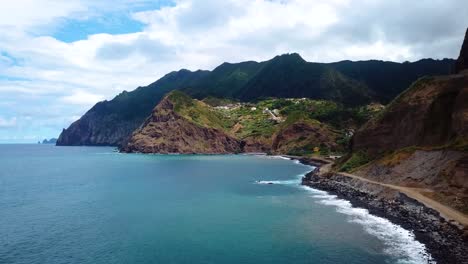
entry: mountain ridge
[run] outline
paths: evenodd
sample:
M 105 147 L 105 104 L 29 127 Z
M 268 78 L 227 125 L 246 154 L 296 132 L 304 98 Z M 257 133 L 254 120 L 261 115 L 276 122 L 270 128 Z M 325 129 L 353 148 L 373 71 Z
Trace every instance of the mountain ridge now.
M 238 63 L 223 63 L 212 71 L 195 71 L 183 70 L 171 72 L 155 82 L 145 87 L 139 87 L 133 91 L 129 92 L 124 91 L 111 100 L 97 103 L 78 120 L 74 122 L 60 134 L 57 145 L 100 145 L 117 146 L 123 144 L 137 127 L 141 125 L 157 103 L 162 99 L 165 94 L 173 90 L 178 89 L 198 99 L 210 96 L 246 101 L 253 101 L 268 97 L 291 97 L 335 100 L 341 103 L 347 104 L 351 103 L 364 104 L 372 100 L 386 102 L 388 96 L 379 95 L 378 88 L 392 79 L 404 73 L 406 68 L 410 68 L 409 77 L 401 78 L 396 78 L 391 90 L 399 91 L 404 89 L 413 81 L 423 75 L 444 74 L 449 73 L 453 67 L 454 60 L 426 61 L 410 63 L 406 66 L 402 63 L 366 61 L 362 62 L 313 63 L 307 62 L 297 54 L 287 54 L 278 56 L 269 61 L 259 62 L 250 61 Z M 374 71 L 383 71 L 389 65 L 396 69 L 384 78 L 373 78 Z M 292 76 L 284 72 L 294 73 Z M 368 62 L 373 65 L 366 66 Z

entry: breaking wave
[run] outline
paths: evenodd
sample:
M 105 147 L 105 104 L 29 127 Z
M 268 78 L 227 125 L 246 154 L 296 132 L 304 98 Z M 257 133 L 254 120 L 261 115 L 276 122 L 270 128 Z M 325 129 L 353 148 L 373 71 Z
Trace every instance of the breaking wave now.
M 372 215 L 365 209 L 353 207 L 349 201 L 337 198 L 337 196 L 329 194 L 327 192 L 311 188 L 311 187 L 301 185 L 301 179 L 305 174 L 301 174 L 290 180 L 271 180 L 257 181 L 256 184 L 279 184 L 298 187 L 310 193 L 315 202 L 329 206 L 335 206 L 337 212 L 346 215 L 349 222 L 360 224 L 366 232 L 382 241 L 385 246 L 384 253 L 395 258 L 397 264 L 420 264 L 435 263 L 423 244 L 416 240 L 414 234 L 398 225 L 392 223 L 386 219 Z

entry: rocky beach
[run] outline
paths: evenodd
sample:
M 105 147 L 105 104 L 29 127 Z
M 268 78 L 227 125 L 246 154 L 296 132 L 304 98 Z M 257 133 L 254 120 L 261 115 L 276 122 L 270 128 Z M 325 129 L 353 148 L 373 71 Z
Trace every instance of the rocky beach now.
M 366 182 L 336 173 L 320 173 L 321 160 L 298 159 L 301 163 L 318 167 L 304 176 L 302 180 L 302 185 L 325 191 L 338 197 L 338 198 L 350 201 L 353 206 L 367 209 L 371 214 L 388 219 L 393 223 L 413 232 L 415 236 L 416 240 L 426 245 L 428 252 L 436 262 L 441 264 L 468 263 L 468 231 L 462 226 L 457 223 L 445 220 L 437 211 L 427 207 L 421 203 L 396 190 L 372 183 Z

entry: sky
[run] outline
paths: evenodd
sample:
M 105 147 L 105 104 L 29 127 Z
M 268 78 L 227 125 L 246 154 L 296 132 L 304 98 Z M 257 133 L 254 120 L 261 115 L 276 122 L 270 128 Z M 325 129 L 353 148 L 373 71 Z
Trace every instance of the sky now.
M 191 70 L 203 69 L 210 70 L 224 62 L 238 62 L 248 60 L 264 61 L 280 54 L 296 52 L 308 61 L 323 62 L 376 59 L 402 62 L 429 58 L 440 59 L 457 57 L 468 23 L 468 0 L 420 0 L 416 1 L 382 0 L 155 0 L 13 0 L 0 0 L 0 97 L 0 143 L 27 143 L 58 136 L 61 131 L 81 116 L 98 101 L 111 99 L 123 90 L 131 91 L 139 86 L 148 85 L 169 72 L 183 68 Z

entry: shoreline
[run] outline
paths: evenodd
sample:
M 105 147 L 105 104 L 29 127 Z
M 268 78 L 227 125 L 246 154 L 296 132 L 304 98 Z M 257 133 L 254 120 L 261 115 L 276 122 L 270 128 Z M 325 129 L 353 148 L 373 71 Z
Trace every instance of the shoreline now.
M 304 175 L 302 179 L 302 185 L 330 193 L 337 196 L 337 198 L 349 201 L 353 207 L 367 209 L 369 214 L 377 216 L 388 220 L 392 223 L 412 232 L 415 236 L 415 240 L 423 244 L 434 261 L 439 264 L 468 263 L 468 239 L 462 230 L 457 226 L 444 219 L 439 212 L 410 197 L 403 193 L 386 187 L 337 174 L 332 173 L 325 176 L 320 176 L 319 171 L 320 167 L 331 162 L 327 162 L 320 159 L 311 159 L 300 157 L 281 155 L 292 160 L 296 160 L 302 164 L 317 167 Z

